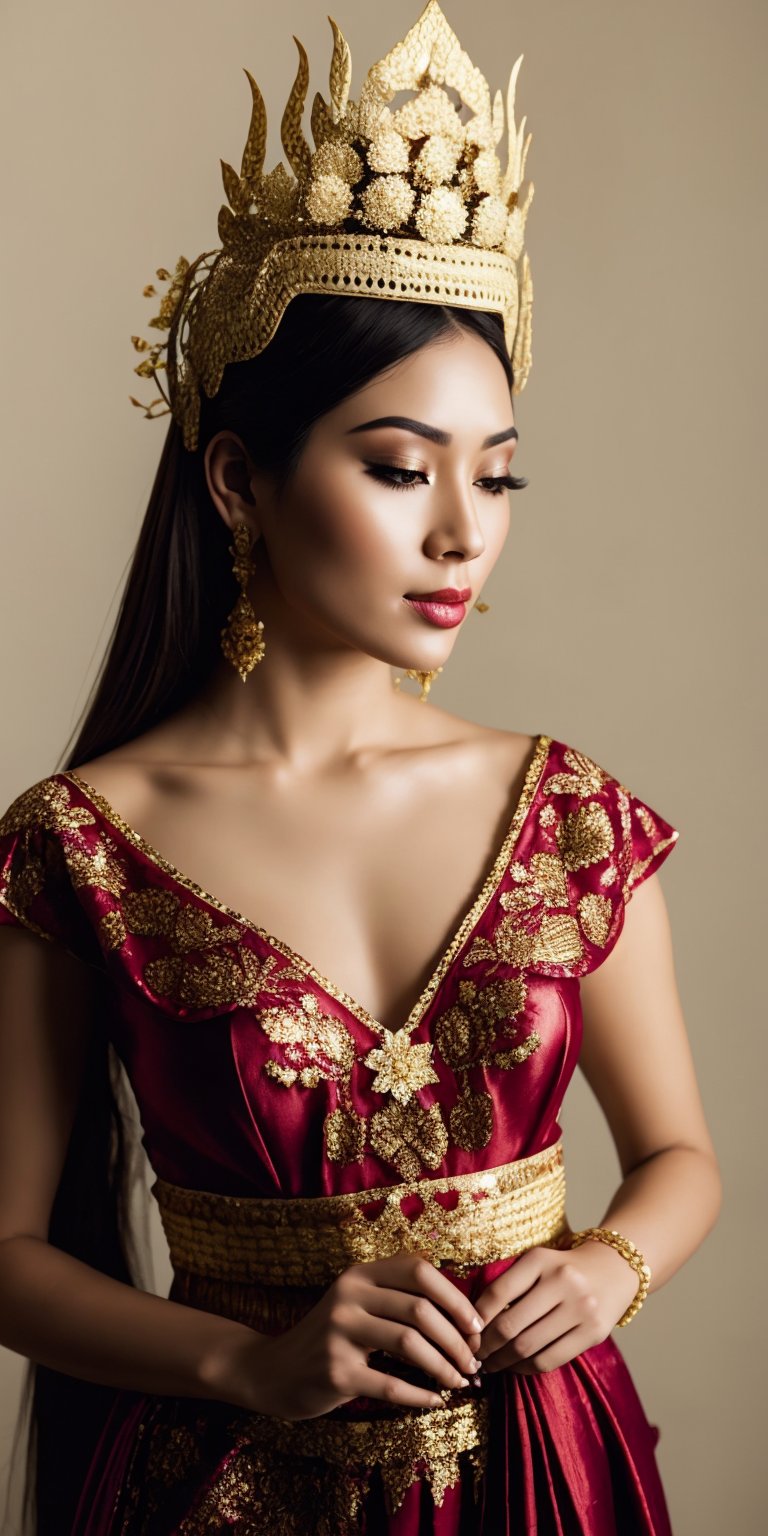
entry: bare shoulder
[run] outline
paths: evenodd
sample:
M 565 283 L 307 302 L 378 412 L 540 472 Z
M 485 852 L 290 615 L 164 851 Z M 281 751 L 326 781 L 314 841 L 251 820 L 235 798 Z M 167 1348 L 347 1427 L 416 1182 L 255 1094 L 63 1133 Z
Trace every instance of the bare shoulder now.
M 171 766 L 160 753 L 156 731 L 149 731 L 123 745 L 103 754 L 77 764 L 72 771 L 94 790 L 112 804 L 118 807 L 126 820 L 140 819 L 143 811 L 156 793 L 162 779 Z
M 440 723 L 435 722 L 435 746 L 448 748 L 456 763 L 461 762 L 470 774 L 489 784 L 497 780 L 502 790 L 517 780 L 522 780 L 534 758 L 542 733 L 527 733 L 499 728 L 468 720 L 460 716 L 441 711 Z

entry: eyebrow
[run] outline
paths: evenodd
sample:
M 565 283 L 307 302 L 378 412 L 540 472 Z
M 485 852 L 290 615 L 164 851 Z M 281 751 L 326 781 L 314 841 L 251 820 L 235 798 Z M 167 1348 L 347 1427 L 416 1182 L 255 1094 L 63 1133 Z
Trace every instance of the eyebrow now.
M 351 428 L 346 435 L 367 430 L 389 426 L 399 427 L 428 439 L 440 445 L 448 445 L 452 440 L 452 434 L 431 425 L 406 417 L 394 415 L 374 419 Z M 516 428 L 512 427 L 488 437 L 482 443 L 481 448 L 490 448 L 513 438 L 518 440 L 519 434 Z

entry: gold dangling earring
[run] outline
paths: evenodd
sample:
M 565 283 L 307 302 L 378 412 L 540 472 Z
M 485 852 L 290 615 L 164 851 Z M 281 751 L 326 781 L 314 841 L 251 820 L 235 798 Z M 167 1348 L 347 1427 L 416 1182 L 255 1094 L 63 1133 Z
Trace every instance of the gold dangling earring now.
M 234 544 L 229 547 L 229 553 L 234 556 L 233 573 L 241 589 L 226 626 L 221 629 L 221 646 L 224 656 L 237 670 L 243 682 L 256 664 L 262 660 L 265 653 L 265 643 L 263 637 L 264 624 L 261 620 L 257 621 L 254 610 L 246 594 L 247 584 L 256 567 L 250 557 L 253 539 L 246 522 L 239 522 L 233 529 Z
M 421 689 L 420 702 L 426 702 L 433 680 L 444 668 L 440 667 L 431 671 L 406 668 L 405 676 L 412 678 L 420 683 Z M 401 677 L 394 678 L 394 686 L 399 692 Z

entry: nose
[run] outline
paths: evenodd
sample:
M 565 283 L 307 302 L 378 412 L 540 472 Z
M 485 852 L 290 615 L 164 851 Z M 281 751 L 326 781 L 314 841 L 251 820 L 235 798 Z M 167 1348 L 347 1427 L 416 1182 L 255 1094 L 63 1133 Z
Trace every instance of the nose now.
M 433 559 L 453 556 L 467 560 L 475 558 L 485 551 L 486 544 L 471 491 L 456 487 L 452 490 L 446 490 L 435 509 L 435 515 L 426 543 L 427 551 Z

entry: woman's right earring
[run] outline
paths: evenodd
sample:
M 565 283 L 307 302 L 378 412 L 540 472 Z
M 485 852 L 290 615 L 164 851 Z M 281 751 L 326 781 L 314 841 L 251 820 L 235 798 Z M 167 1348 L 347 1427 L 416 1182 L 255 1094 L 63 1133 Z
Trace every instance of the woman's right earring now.
M 224 656 L 235 667 L 244 683 L 257 663 L 261 661 L 265 653 L 265 645 L 263 635 L 264 626 L 261 620 L 257 621 L 254 610 L 246 593 L 247 584 L 255 568 L 250 556 L 253 539 L 246 522 L 239 522 L 233 529 L 234 544 L 229 547 L 229 553 L 234 556 L 233 572 L 241 590 L 227 623 L 221 630 L 221 646 Z

